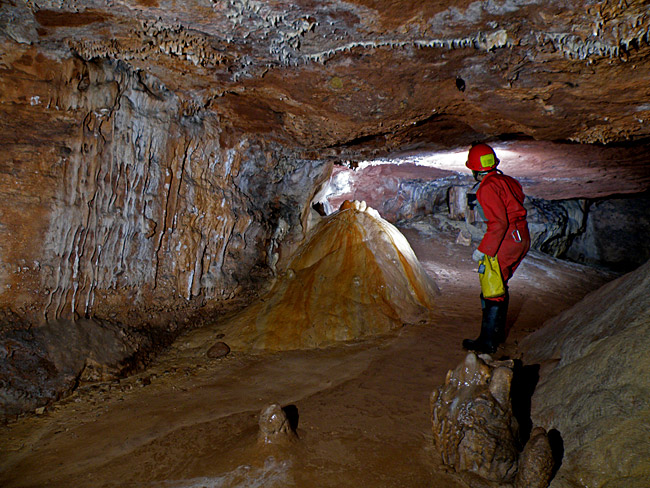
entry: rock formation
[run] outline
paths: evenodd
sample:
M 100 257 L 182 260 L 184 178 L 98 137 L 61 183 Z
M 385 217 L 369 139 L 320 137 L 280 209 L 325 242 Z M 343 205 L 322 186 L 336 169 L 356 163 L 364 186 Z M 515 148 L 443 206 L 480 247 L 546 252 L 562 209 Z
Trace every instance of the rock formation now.
M 515 484 L 516 488 L 547 488 L 552 477 L 555 466 L 554 459 L 554 454 L 550 444 L 547 432 L 541 427 L 537 427 L 531 432 L 531 436 L 519 458 L 517 474 L 515 480 Z
M 286 414 L 280 405 L 276 404 L 271 404 L 264 408 L 260 414 L 259 423 L 259 430 L 258 441 L 263 444 L 286 444 L 297 440 L 297 436 Z
M 207 357 L 213 359 L 217 359 L 225 357 L 230 353 L 230 349 L 228 345 L 221 341 L 215 344 L 208 349 L 207 353 Z
M 470 352 L 464 361 L 454 370 L 449 371 L 444 385 L 433 391 L 431 399 L 434 444 L 441 456 L 444 464 L 454 468 L 458 473 L 468 473 L 489 481 L 502 483 L 513 481 L 517 470 L 518 448 L 518 423 L 512 412 L 510 393 L 514 365 L 512 361 L 493 361 L 487 354 L 479 357 Z
M 223 330 L 230 345 L 234 347 L 276 350 L 327 346 L 339 341 L 349 341 L 384 333 L 406 324 L 430 320 L 435 306 L 436 286 L 423 268 L 403 235 L 363 202 L 346 202 L 339 211 L 326 218 L 317 226 L 289 264 L 286 273 L 277 280 L 270 292 L 230 321 Z
M 37 140 L 26 134 L 10 141 L 13 149 L 32 143 L 38 150 L 58 152 L 53 155 L 19 154 L 21 173 L 34 175 L 25 191 L 12 192 L 14 204 L 2 222 L 8 237 L 1 243 L 3 298 L 33 322 L 89 316 L 122 320 L 146 320 L 139 310 L 147 306 L 154 312 L 187 306 L 195 297 L 223 300 L 250 286 L 250 269 L 264 265 L 266 239 L 283 220 L 293 229 L 286 238 L 300 234 L 302 211 L 327 166 L 322 162 L 288 161 L 281 148 L 246 138 L 228 140 L 227 130 L 211 115 L 184 115 L 180 99 L 167 91 L 156 92 L 146 84 L 152 81 L 118 63 L 99 61 L 90 66 L 75 61 L 64 62 L 65 78 L 53 80 L 50 86 L 60 110 L 46 114 L 53 134 L 40 132 Z M 83 91 L 71 86 L 81 75 L 90 81 Z M 45 69 L 45 61 L 29 61 L 32 69 Z M 135 306 L 127 312 L 122 305 L 125 298 Z M 36 242 L 38 246 L 21 246 L 21 242 Z M 38 199 L 30 196 L 38 188 Z M 44 163 L 53 157 L 60 162 Z
M 554 457 L 546 431 L 539 427 L 533 429 L 530 438 L 521 453 L 519 424 L 513 412 L 511 393 L 514 364 L 513 360 L 495 361 L 488 355 L 477 356 L 471 351 L 457 368 L 448 372 L 444 385 L 433 391 L 430 400 L 434 445 L 444 464 L 454 469 L 471 486 L 514 486 L 518 488 L 547 488 L 554 468 Z
M 650 478 L 650 450 L 648 442 L 647 420 L 650 409 L 650 391 L 647 379 L 650 362 L 647 352 L 650 347 L 650 261 L 636 270 L 590 294 L 578 304 L 548 322 L 543 329 L 527 337 L 522 344 L 525 363 L 541 363 L 540 380 L 532 400 L 532 416 L 535 424 L 558 431 L 564 447 L 564 457 L 557 475 L 558 485 L 646 487 Z
M 56 321 L 37 328 L 2 331 L 0 335 L 0 418 L 12 416 L 41 407 L 68 394 L 80 383 L 111 380 L 140 366 L 148 354 L 156 350 L 149 335 L 112 324 L 83 319 L 74 322 Z

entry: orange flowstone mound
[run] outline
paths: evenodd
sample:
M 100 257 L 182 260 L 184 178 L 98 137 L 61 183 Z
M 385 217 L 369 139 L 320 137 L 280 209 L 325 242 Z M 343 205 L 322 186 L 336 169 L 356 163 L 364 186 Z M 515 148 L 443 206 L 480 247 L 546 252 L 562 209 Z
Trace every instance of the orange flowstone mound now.
M 355 201 L 343 203 L 340 211 L 322 220 L 293 259 L 284 275 L 275 284 L 269 294 L 234 318 L 226 327 L 226 341 L 237 348 L 281 350 L 327 346 L 336 342 L 352 340 L 381 334 L 406 324 L 431 320 L 437 286 L 422 267 L 404 236 L 392 225 L 380 217 L 375 210 Z

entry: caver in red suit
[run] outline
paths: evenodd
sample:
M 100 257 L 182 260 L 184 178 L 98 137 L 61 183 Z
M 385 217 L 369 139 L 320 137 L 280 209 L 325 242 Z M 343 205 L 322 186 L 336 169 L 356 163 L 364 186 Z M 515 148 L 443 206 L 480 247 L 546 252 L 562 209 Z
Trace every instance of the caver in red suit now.
M 515 271 L 530 248 L 530 237 L 526 220 L 526 211 L 523 204 L 525 196 L 521 186 L 514 178 L 505 175 L 496 169 L 499 162 L 492 148 L 485 144 L 476 144 L 470 150 L 466 164 L 480 184 L 476 197 L 487 221 L 487 230 L 472 258 L 480 262 L 483 255 L 497 257 L 505 287 L 505 294 L 497 298 L 486 299 L 481 295 L 483 315 L 479 338 L 475 340 L 465 339 L 462 344 L 466 349 L 493 354 L 504 339 L 508 301 L 508 293 L 507 282 Z
M 527 213 L 523 203 L 525 197 L 521 185 L 515 179 L 494 170 L 483 177 L 477 192 L 477 198 L 487 221 L 487 230 L 477 250 L 489 256 L 497 256 L 502 276 L 506 284 L 530 248 L 530 238 L 526 218 Z

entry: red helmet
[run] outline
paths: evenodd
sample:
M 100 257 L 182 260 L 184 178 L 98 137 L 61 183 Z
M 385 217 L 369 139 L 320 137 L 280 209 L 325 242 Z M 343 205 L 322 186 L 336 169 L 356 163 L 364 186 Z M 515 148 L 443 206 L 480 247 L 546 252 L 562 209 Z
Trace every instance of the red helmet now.
M 493 149 L 489 145 L 481 143 L 473 146 L 469 151 L 468 158 L 466 165 L 472 171 L 484 172 L 492 170 L 496 168 L 499 162 Z

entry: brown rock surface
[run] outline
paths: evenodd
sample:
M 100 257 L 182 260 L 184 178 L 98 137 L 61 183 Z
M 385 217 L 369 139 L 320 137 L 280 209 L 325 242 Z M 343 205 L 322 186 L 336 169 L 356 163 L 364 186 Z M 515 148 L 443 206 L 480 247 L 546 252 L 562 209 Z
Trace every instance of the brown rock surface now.
M 207 354 L 208 358 L 216 359 L 221 358 L 227 356 L 230 352 L 230 347 L 226 343 L 222 342 L 218 342 L 208 349 Z
M 515 488 L 547 488 L 552 477 L 555 463 L 552 449 L 549 440 L 548 435 L 544 429 L 540 427 L 536 427 L 531 433 L 530 438 L 526 444 L 519 458 L 517 474 L 515 480 Z
M 511 400 L 511 386 L 514 366 L 512 361 L 493 361 L 491 357 L 486 355 L 478 357 L 471 351 L 462 363 L 448 372 L 444 385 L 433 391 L 431 398 L 431 410 L 434 444 L 444 464 L 463 474 L 475 475 L 484 480 L 500 483 L 513 482 L 517 469 L 519 442 L 519 425 L 513 414 Z
M 558 431 L 564 447 L 564 459 L 552 487 L 572 484 L 608 486 L 645 487 L 650 479 L 650 470 L 647 421 L 650 410 L 650 386 L 647 379 L 650 362 L 647 352 L 650 345 L 650 299 L 647 292 L 650 287 L 650 262 L 592 293 L 575 306 L 546 323 L 544 328 L 526 338 L 522 345 L 526 363 L 541 363 L 540 381 L 532 400 L 532 415 L 534 423 Z
M 250 354 L 233 351 L 225 361 L 209 361 L 204 353 L 214 342 L 214 333 L 204 337 L 203 348 L 187 340 L 185 333 L 144 372 L 122 380 L 86 388 L 47 408 L 46 416 L 25 416 L 0 427 L 3 448 L 0 452 L 0 484 L 5 488 L 48 487 L 52 488 L 169 487 L 257 484 L 266 488 L 294 486 L 333 488 L 356 487 L 434 486 L 438 488 L 468 488 L 456 475 L 443 468 L 432 450 L 431 421 L 428 404 L 431 389 L 444 382 L 447 371 L 463 361 L 462 338 L 475 335 L 480 318 L 479 287 L 470 249 L 454 243 L 457 234 L 434 222 L 402 230 L 424 267 L 442 290 L 436 301 L 436 325 L 412 325 L 377 339 L 331 348 Z M 500 354 L 513 355 L 518 340 L 604 282 L 608 276 L 589 267 L 566 263 L 532 251 L 511 281 L 510 334 Z M 271 402 L 296 406 L 299 413 L 298 441 L 283 458 L 273 449 L 272 458 L 257 444 L 259 412 Z M 151 384 L 140 389 L 143 378 L 151 378 Z
M 86 319 L 73 322 L 56 321 L 37 327 L 0 331 L 0 416 L 4 418 L 26 412 L 68 395 L 82 382 L 108 381 L 137 368 L 146 357 L 147 351 L 152 352 L 156 350 L 150 337 L 135 330 Z
M 472 136 L 520 133 L 540 139 L 603 142 L 642 138 L 649 134 L 642 120 L 649 112 L 643 80 L 648 78 L 647 5 L 641 0 L 593 5 L 583 0 L 545 3 L 514 1 L 507 4 L 439 1 L 424 5 L 419 2 L 395 3 L 386 1 L 266 2 L 235 0 L 208 3 L 159 1 L 133 5 L 45 1 L 37 3 L 7 2 L 3 7 L 4 39 L 13 44 L 32 44 L 59 57 L 75 55 L 86 61 L 107 57 L 151 74 L 190 106 L 206 107 L 247 130 L 295 141 L 305 140 L 310 147 L 324 147 L 376 136 L 393 145 L 425 139 L 441 144 L 468 144 Z M 456 79 L 463 80 L 463 91 L 457 87 Z
M 259 434 L 258 438 L 260 443 L 267 444 L 284 444 L 292 442 L 297 439 L 295 432 L 292 428 L 290 422 L 281 406 L 277 404 L 271 404 L 263 409 L 259 418 Z

